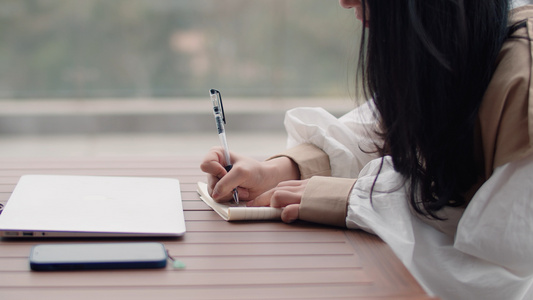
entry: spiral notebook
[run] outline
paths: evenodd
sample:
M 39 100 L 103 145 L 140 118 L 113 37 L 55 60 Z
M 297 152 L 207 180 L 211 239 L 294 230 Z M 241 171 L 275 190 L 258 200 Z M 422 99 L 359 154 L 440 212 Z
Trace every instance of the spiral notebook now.
M 180 184 L 178 179 L 162 178 L 52 175 L 26 175 L 21 177 L 11 196 L 0 215 L 0 237 L 20 238 L 55 237 L 147 237 L 153 236 L 174 237 L 183 235 L 186 231 L 181 197 Z

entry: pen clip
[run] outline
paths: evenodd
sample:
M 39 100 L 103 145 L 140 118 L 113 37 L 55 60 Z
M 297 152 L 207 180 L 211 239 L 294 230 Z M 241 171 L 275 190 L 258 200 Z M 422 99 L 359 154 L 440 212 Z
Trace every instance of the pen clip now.
M 218 90 L 214 89 L 210 89 L 210 94 L 213 102 L 214 110 L 215 114 L 219 113 L 218 111 L 220 110 L 220 115 L 221 113 L 223 123 L 226 124 L 225 116 L 222 99 L 221 94 Z M 212 97 L 216 97 L 215 99 Z

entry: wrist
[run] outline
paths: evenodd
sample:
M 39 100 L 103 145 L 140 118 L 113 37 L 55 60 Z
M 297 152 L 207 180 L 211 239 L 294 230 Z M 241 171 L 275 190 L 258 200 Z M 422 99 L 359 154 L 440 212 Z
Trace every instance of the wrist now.
M 284 156 L 280 156 L 263 162 L 263 164 L 266 174 L 271 174 L 272 186 L 276 186 L 278 183 L 289 180 L 296 180 L 300 179 L 300 175 L 298 165 L 291 159 Z

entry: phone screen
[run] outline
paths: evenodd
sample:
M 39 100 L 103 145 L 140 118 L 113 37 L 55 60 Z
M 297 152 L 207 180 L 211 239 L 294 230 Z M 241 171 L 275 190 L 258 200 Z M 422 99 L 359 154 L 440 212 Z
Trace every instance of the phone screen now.
M 161 268 L 166 266 L 168 256 L 164 246 L 160 243 L 150 242 L 144 242 L 142 243 L 88 243 L 66 244 L 49 244 L 37 245 L 32 248 L 30 255 L 30 265 L 31 269 L 40 271 L 47 270 L 70 270 L 93 269 L 113 269 L 136 268 Z

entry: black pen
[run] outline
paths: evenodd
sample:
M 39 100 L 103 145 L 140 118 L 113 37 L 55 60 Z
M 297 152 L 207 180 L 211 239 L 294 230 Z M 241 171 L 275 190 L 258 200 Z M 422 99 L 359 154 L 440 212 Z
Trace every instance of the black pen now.
M 226 123 L 225 118 L 221 95 L 219 91 L 214 89 L 210 89 L 210 97 L 212 101 L 213 105 L 213 111 L 219 138 L 221 142 L 223 148 L 225 161 L 225 168 L 228 172 L 231 170 L 232 166 L 230 159 L 229 149 L 227 143 L 225 132 L 224 124 Z M 239 200 L 237 189 L 235 188 L 233 191 L 233 197 L 234 201 L 238 204 Z

